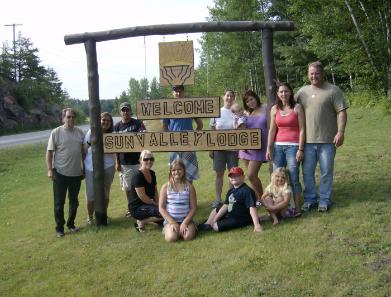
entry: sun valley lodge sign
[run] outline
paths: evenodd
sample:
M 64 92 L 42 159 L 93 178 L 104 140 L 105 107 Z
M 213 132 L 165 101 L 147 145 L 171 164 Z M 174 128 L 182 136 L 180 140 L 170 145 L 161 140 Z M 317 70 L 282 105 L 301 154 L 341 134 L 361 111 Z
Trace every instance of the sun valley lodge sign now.
M 233 129 L 231 130 L 214 130 L 167 132 L 144 132 L 110 133 L 104 134 L 103 144 L 105 153 L 132 152 L 138 152 L 145 149 L 157 152 L 192 151 L 233 150 L 246 149 L 261 149 L 261 129 L 243 129 L 237 130 Z M 170 99 L 148 100 L 141 100 L 137 102 L 137 118 L 142 119 L 189 118 L 207 118 L 220 117 L 220 97 L 214 97 L 212 98 L 192 98 Z

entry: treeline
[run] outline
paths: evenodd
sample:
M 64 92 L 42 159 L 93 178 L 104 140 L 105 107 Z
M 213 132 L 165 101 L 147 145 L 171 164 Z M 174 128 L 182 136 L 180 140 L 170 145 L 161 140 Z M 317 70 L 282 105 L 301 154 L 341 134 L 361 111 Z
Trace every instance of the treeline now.
M 213 6 L 209 8 L 209 21 L 253 20 L 262 21 L 294 21 L 296 30 L 292 32 L 274 32 L 274 60 L 278 79 L 288 81 L 296 89 L 307 82 L 306 76 L 308 63 L 318 59 L 324 63 L 329 81 L 355 93 L 367 92 L 374 95 L 366 96 L 374 104 L 378 101 L 390 101 L 391 91 L 391 1 L 379 0 L 300 0 L 215 0 Z M 265 86 L 264 81 L 261 36 L 261 32 L 246 32 L 224 33 L 203 33 L 201 38 L 200 63 L 196 67 L 195 85 L 186 88 L 186 96 L 210 96 L 221 95 L 226 88 L 236 90 L 239 96 L 249 87 L 264 95 Z M 14 47 L 4 43 L 0 57 L 0 84 L 13 83 L 15 96 L 20 104 L 28 111 L 37 102 L 44 100 L 49 104 L 70 105 L 88 116 L 88 101 L 71 99 L 65 90 L 53 69 L 41 66 L 37 48 L 34 48 L 30 40 L 19 35 Z M 135 100 L 163 98 L 171 96 L 171 87 L 160 87 L 156 77 L 151 80 L 130 78 L 128 90 L 118 90 L 119 96 L 112 100 L 101 100 L 101 110 L 117 114 L 119 104 L 124 101 L 130 101 L 135 109 Z
M 360 105 L 382 105 L 390 111 L 391 81 L 391 1 L 375 0 L 332 0 L 328 1 L 318 0 L 270 0 L 215 0 L 213 7 L 209 8 L 209 21 L 235 21 L 246 20 L 269 21 L 293 21 L 295 25 L 295 32 L 274 32 L 274 61 L 278 80 L 288 81 L 295 89 L 307 83 L 307 64 L 318 59 L 323 62 L 330 82 L 336 84 L 349 93 L 349 99 Z M 186 88 L 186 95 L 191 96 L 222 95 L 225 89 L 234 89 L 239 95 L 250 88 L 264 95 L 265 89 L 263 69 L 261 32 L 246 32 L 218 33 L 203 33 L 201 39 L 200 64 L 196 66 L 196 85 Z M 160 88 L 155 78 L 150 83 L 145 79 L 138 80 L 131 78 L 129 82 L 129 88 L 116 99 L 120 102 L 129 101 L 134 105 L 135 100 L 142 98 L 160 98 L 170 96 L 171 92 L 170 88 Z M 356 96 L 365 93 L 364 100 Z
M 260 21 L 293 21 L 296 29 L 294 32 L 274 32 L 274 49 L 276 72 L 279 80 L 289 81 L 295 88 L 305 83 L 308 63 L 318 59 L 323 62 L 329 75 L 328 80 L 342 87 L 353 91 L 368 90 L 385 95 L 391 96 L 391 1 L 377 0 L 272 0 L 214 0 L 214 7 L 209 9 L 209 21 L 255 20 Z M 225 87 L 241 91 L 249 87 L 261 92 L 265 90 L 262 63 L 261 32 L 244 32 L 242 33 L 205 33 L 202 37 L 201 63 L 198 69 L 199 78 L 205 93 L 220 94 Z
M 66 91 L 62 89 L 62 83 L 59 79 L 56 72 L 50 67 L 45 68 L 41 65 L 41 61 L 38 55 L 39 50 L 33 46 L 32 42 L 19 34 L 13 47 L 7 43 L 3 43 L 2 50 L 0 56 L 0 86 L 8 85 L 7 89 L 11 89 L 19 104 L 28 112 L 34 105 L 34 103 L 44 101 L 49 104 L 57 104 L 62 105 L 69 96 Z

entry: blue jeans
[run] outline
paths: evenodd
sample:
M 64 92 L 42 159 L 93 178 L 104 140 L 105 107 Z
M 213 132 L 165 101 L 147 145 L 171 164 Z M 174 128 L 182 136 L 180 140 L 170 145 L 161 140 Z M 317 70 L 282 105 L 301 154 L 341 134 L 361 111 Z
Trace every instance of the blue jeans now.
M 294 194 L 302 192 L 302 189 L 299 178 L 299 164 L 296 159 L 296 154 L 298 150 L 299 146 L 297 145 L 274 145 L 273 164 L 273 171 L 279 167 L 286 167 L 287 171 L 288 171 Z
M 317 196 L 315 176 L 315 171 L 318 161 L 320 168 L 320 179 L 318 192 L 319 194 L 319 205 L 331 206 L 331 197 L 333 186 L 333 178 L 334 160 L 336 152 L 336 149 L 333 143 L 306 143 L 305 148 L 303 164 L 303 176 L 305 188 L 304 193 L 304 202 L 312 204 L 317 203 Z

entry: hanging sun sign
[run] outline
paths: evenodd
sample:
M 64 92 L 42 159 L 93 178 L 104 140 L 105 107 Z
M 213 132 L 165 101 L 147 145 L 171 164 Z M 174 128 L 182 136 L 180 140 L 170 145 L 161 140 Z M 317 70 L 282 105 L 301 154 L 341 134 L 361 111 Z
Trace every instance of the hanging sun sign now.
M 159 43 L 159 56 L 160 78 L 160 85 L 164 86 L 171 85 L 169 86 L 178 85 L 194 85 L 194 60 L 193 41 L 178 41 L 176 42 L 167 42 Z

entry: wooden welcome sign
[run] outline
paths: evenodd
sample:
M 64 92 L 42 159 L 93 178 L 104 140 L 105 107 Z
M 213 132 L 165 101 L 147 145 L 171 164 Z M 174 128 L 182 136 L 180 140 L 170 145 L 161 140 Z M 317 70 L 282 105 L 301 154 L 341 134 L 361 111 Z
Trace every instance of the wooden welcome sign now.
M 214 97 L 212 98 L 189 98 L 167 99 L 159 99 L 141 100 L 137 101 L 137 119 L 154 119 L 177 118 L 216 118 L 220 117 L 220 97 Z
M 173 132 L 151 132 L 111 133 L 104 134 L 103 144 L 105 153 L 134 152 L 140 152 L 145 149 L 154 152 L 169 152 L 192 151 L 232 150 L 249 149 L 261 149 L 261 129 L 245 129 L 241 130 L 209 130 Z
M 165 42 L 159 43 L 159 58 L 160 80 L 160 85 L 164 86 L 171 85 L 169 86 L 178 85 L 193 85 L 195 80 L 194 69 L 194 60 L 193 41 L 178 41 L 176 42 Z

